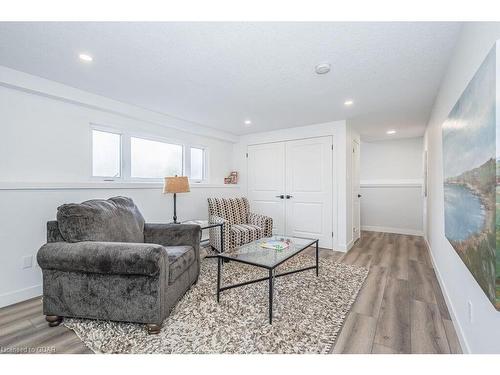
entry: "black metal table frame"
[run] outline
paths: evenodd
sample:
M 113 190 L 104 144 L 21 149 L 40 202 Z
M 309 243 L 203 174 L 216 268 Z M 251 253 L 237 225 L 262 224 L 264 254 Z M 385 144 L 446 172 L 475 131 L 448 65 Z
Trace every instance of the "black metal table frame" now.
M 221 247 L 220 251 L 216 250 L 220 253 L 224 253 L 224 230 L 223 223 L 209 223 L 206 225 L 200 225 L 202 231 L 206 229 L 214 228 L 216 227 L 220 227 L 220 233 Z M 187 220 L 182 222 L 180 223 L 183 224 L 193 221 L 191 220 Z M 217 255 L 213 256 L 209 256 L 206 258 L 216 257 Z M 203 240 L 206 241 L 210 241 L 208 240 Z M 195 224 L 198 225 L 200 224 Z
M 220 235 L 221 247 L 220 251 L 216 250 L 220 253 L 223 253 L 224 251 L 224 230 L 223 223 L 209 223 L 208 225 L 204 226 L 202 226 L 202 230 L 204 229 L 208 229 L 218 227 L 220 227 Z
M 215 255 L 218 259 L 217 284 L 217 302 L 220 302 L 220 293 L 226 290 L 244 286 L 255 283 L 268 280 L 269 286 L 269 324 L 272 324 L 273 308 L 273 298 L 274 278 L 280 277 L 296 273 L 315 269 L 317 278 L 319 275 L 319 240 L 312 240 L 312 242 L 299 251 L 284 259 L 275 265 L 270 267 L 248 261 L 230 257 L 223 254 Z M 228 260 L 242 263 L 266 269 L 268 270 L 270 276 L 235 284 L 221 287 L 221 277 L 223 262 L 223 260 Z M 313 245 L 315 245 L 316 258 L 314 266 L 307 267 L 278 274 L 276 275 L 274 271 L 277 267 Z

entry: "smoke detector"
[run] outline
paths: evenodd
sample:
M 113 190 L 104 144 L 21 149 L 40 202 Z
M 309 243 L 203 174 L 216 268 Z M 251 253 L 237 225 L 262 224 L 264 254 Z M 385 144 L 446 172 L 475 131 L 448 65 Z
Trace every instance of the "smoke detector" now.
M 317 65 L 316 64 L 315 71 L 318 74 L 324 74 L 328 73 L 331 69 L 331 65 L 328 63 L 321 63 Z

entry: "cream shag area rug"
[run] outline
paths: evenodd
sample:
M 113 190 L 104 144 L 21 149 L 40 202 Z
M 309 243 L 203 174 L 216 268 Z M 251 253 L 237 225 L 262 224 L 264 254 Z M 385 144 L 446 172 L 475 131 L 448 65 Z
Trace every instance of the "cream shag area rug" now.
M 75 332 L 90 349 L 97 353 L 328 353 L 331 349 L 347 315 L 368 273 L 366 268 L 338 263 L 328 259 L 320 259 L 320 277 L 312 270 L 281 277 L 275 279 L 273 325 L 268 325 L 268 285 L 267 281 L 228 290 L 221 293 L 220 304 L 216 302 L 217 259 L 203 259 L 199 281 L 186 294 L 164 322 L 161 332 L 157 335 L 148 335 L 144 325 L 127 323 L 78 319 L 65 319 L 64 324 Z M 267 276 L 267 271 L 232 261 L 224 264 L 222 286 Z M 278 273 L 315 264 L 312 256 L 299 255 L 279 267 Z

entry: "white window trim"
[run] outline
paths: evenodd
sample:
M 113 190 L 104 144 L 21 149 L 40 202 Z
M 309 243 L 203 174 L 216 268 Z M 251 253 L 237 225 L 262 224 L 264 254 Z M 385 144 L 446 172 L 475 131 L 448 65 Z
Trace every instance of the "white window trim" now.
M 125 131 L 115 126 L 110 126 L 91 123 L 89 132 L 90 142 L 90 153 L 91 157 L 90 170 L 89 176 L 92 181 L 113 182 L 131 182 L 154 183 L 163 182 L 163 178 L 139 178 L 131 176 L 131 137 L 177 145 L 182 147 L 183 160 L 182 161 L 182 172 L 184 176 L 188 176 L 190 183 L 199 185 L 209 183 L 209 148 L 205 145 L 185 142 L 170 138 L 134 131 Z M 112 133 L 120 135 L 120 178 L 93 176 L 93 152 L 92 131 L 94 130 Z M 203 149 L 203 180 L 198 179 L 194 180 L 190 178 L 191 166 L 191 148 Z
M 208 154 L 208 149 L 206 146 L 194 144 L 189 144 L 189 153 L 186 147 L 187 160 L 186 158 L 186 165 L 188 166 L 188 170 L 186 170 L 186 175 L 189 176 L 190 183 L 199 184 L 206 183 L 208 180 L 208 164 L 209 166 L 208 158 L 209 152 Z M 203 150 L 203 158 L 202 175 L 202 179 L 191 179 L 191 148 L 194 148 Z
M 123 155 L 124 145 L 123 143 L 124 139 L 123 133 L 118 129 L 111 127 L 98 125 L 96 124 L 91 124 L 89 132 L 90 154 L 90 160 L 89 173 L 91 180 L 98 181 L 110 182 L 117 181 L 124 181 L 124 173 L 123 163 L 124 159 Z M 120 168 L 119 166 L 120 173 L 120 177 L 106 176 L 93 176 L 93 131 L 97 131 L 110 133 L 115 134 L 120 136 Z
M 129 181 L 143 182 L 147 182 L 149 181 L 154 182 L 163 181 L 163 178 L 158 178 L 152 177 L 150 178 L 132 177 L 131 172 L 131 138 L 134 138 L 151 141 L 179 146 L 181 146 L 182 150 L 182 160 L 181 171 L 182 175 L 187 175 L 186 170 L 186 149 L 190 147 L 183 143 L 161 137 L 154 136 L 138 135 L 138 133 L 128 133 L 127 136 L 128 142 L 127 149 L 129 153 L 128 158 L 129 169 L 127 176 Z

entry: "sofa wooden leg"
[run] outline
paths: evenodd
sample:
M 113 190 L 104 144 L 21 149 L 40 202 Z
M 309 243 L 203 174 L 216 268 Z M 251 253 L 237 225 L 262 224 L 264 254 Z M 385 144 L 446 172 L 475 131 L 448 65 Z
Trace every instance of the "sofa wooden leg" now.
M 157 324 L 148 324 L 146 325 L 148 333 L 149 334 L 156 334 L 160 333 L 161 329 L 161 325 Z
M 54 327 L 59 326 L 63 319 L 63 317 L 54 315 L 47 315 L 45 319 L 50 327 Z

